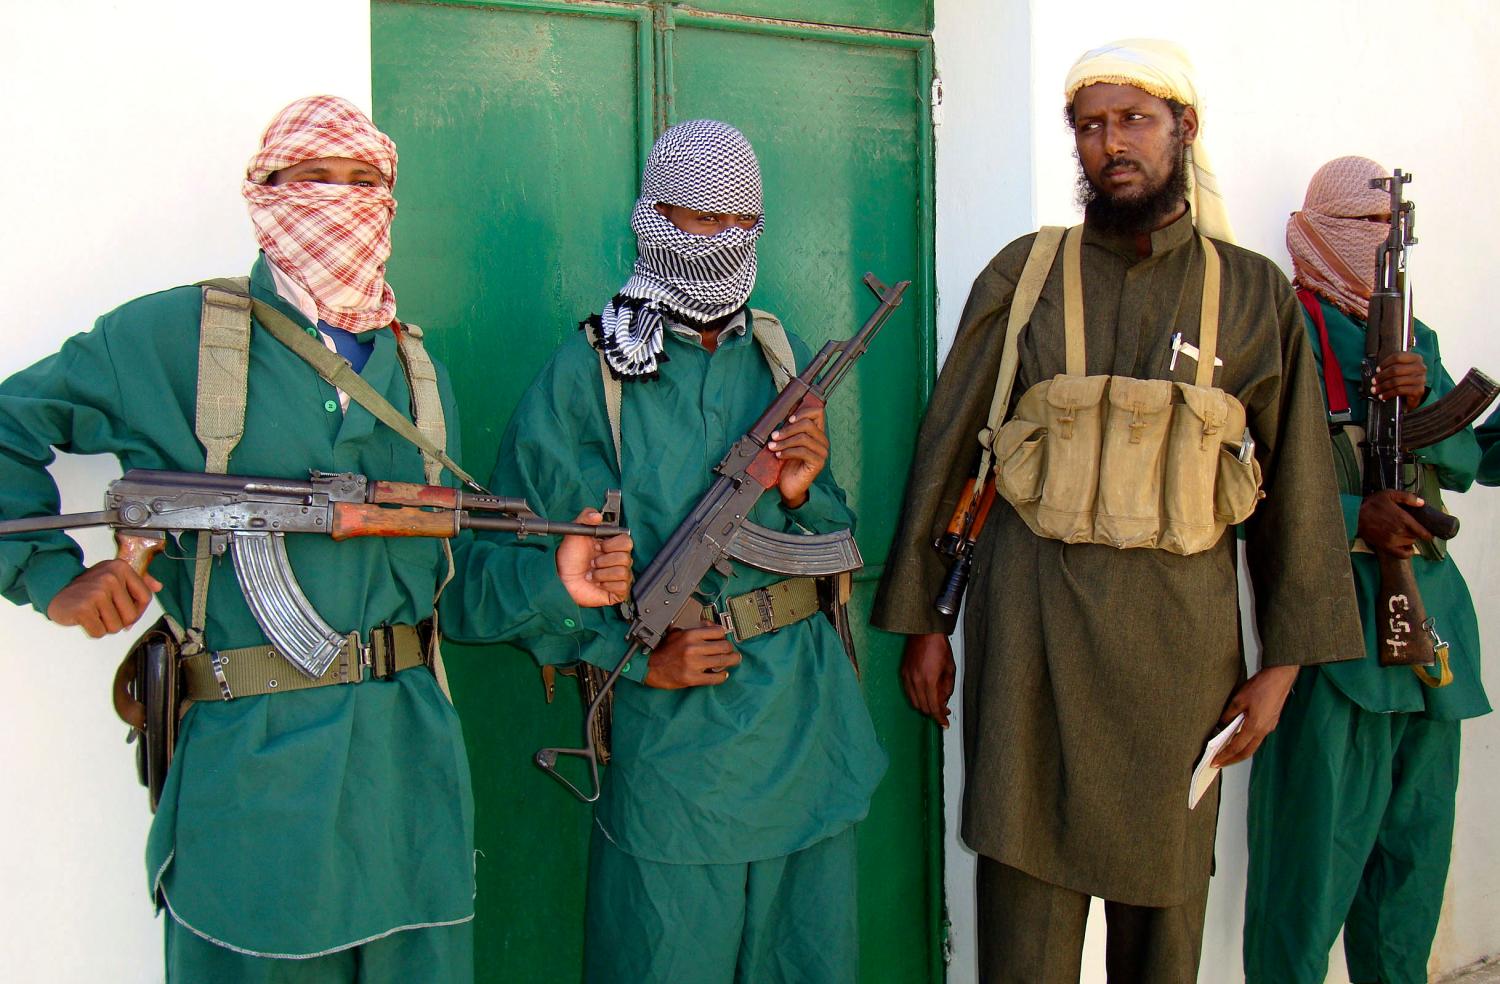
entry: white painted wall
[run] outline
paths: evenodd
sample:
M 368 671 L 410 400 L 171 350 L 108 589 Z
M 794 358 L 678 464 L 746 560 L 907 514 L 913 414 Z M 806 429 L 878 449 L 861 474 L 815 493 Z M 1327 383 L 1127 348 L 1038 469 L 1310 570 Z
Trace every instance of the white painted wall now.
M 55 350 L 68 335 L 87 329 L 95 316 L 136 295 L 208 277 L 247 273 L 256 251 L 238 186 L 247 160 L 273 113 L 298 96 L 328 91 L 370 105 L 368 0 L 204 2 L 200 0 L 69 0 L 52 4 L 8 0 L 0 9 L 0 159 L 5 163 L 0 188 L 0 307 L 8 327 L 0 353 L 2 377 Z M 149 816 L 122 725 L 109 707 L 110 680 L 127 638 L 90 641 L 78 630 L 57 628 L 33 611 L 0 603 L 0 677 L 6 697 L 0 723 L 5 807 L 0 816 L 0 977 L 16 982 L 162 981 L 161 924 L 152 920 L 142 853 Z M 54 468 L 68 510 L 98 510 L 105 482 L 119 473 L 113 460 L 63 458 Z M 108 535 L 81 536 L 91 563 L 109 555 Z
M 1500 221 L 1500 198 L 1474 193 L 1484 169 L 1500 152 L 1500 136 L 1474 118 L 1500 82 L 1492 51 L 1500 36 L 1500 7 L 1478 0 L 1416 5 L 1389 0 L 1263 0 L 1255 5 L 1174 0 L 1122 5 L 1095 0 L 1049 3 L 937 0 L 937 63 L 945 78 L 946 104 L 937 140 L 937 260 L 940 343 L 947 350 L 972 276 L 1003 244 L 1040 224 L 1075 222 L 1073 144 L 1061 118 L 1061 82 L 1074 59 L 1088 48 L 1121 37 L 1167 37 L 1182 43 L 1195 58 L 1205 101 L 1203 138 L 1211 148 L 1240 242 L 1290 267 L 1283 243 L 1286 214 L 1300 206 L 1307 179 L 1323 161 L 1345 154 L 1361 154 L 1415 173 L 1409 196 L 1419 205 L 1421 243 L 1414 268 L 1419 314 L 1441 332 L 1446 365 L 1457 375 L 1473 364 L 1500 372 L 1500 343 L 1484 302 L 1494 248 L 1487 235 Z M 1500 720 L 1492 716 L 1465 724 L 1458 827 L 1448 897 L 1430 968 L 1438 975 L 1500 951 L 1500 797 L 1492 778 L 1500 771 Z M 1209 903 L 1201 981 L 1210 984 L 1242 979 L 1240 945 L 1246 856 L 1244 815 L 1248 765 L 1227 772 L 1218 842 L 1218 869 Z M 1480 608 L 1490 693 L 1500 700 L 1500 621 L 1490 617 L 1500 594 L 1500 558 L 1492 548 L 1500 536 L 1500 492 L 1478 489 L 1451 501 L 1466 527 L 1452 548 Z M 971 856 L 949 836 L 949 870 L 955 953 L 951 981 L 973 981 Z M 955 810 L 961 788 L 957 726 L 947 739 L 949 811 Z M 1104 981 L 1102 933 L 1090 932 L 1084 981 Z M 1335 951 L 1329 981 L 1346 982 L 1341 952 Z M 1383 85 L 1378 73 L 1397 68 Z

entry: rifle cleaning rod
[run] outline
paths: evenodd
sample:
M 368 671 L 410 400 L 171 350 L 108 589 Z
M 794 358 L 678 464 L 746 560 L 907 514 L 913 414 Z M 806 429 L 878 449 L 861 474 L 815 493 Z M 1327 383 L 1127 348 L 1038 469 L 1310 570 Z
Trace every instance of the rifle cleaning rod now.
M 522 533 L 528 535 L 582 535 L 603 539 L 630 532 L 626 527 L 548 521 L 540 518 L 529 519 L 480 515 L 461 513 L 459 523 L 460 529 Z
M 117 523 L 118 517 L 114 509 L 95 512 L 67 514 L 58 516 L 42 516 L 0 521 L 0 536 L 12 534 L 109 525 Z

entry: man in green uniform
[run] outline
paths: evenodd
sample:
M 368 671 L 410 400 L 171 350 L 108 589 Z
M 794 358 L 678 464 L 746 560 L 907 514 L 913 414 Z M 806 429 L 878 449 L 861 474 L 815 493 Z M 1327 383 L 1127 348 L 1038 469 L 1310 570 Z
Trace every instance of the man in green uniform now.
M 1250 858 L 1243 951 L 1250 984 L 1322 984 L 1330 950 L 1342 926 L 1351 981 L 1412 984 L 1426 981 L 1427 960 L 1440 912 L 1453 835 L 1461 721 L 1490 711 L 1481 680 L 1478 625 L 1467 586 L 1446 548 L 1399 506 L 1442 503 L 1440 489 L 1464 492 L 1474 481 L 1480 453 L 1471 429 L 1415 453 L 1417 494 L 1392 490 L 1363 496 L 1357 435 L 1340 426 L 1332 433 L 1339 491 L 1365 642 L 1364 659 L 1302 669 L 1279 724 L 1254 760 L 1250 789 Z M 1329 409 L 1352 414 L 1352 427 L 1362 427 L 1367 409 L 1359 375 L 1377 251 L 1389 231 L 1389 195 L 1368 182 L 1390 173 L 1365 157 L 1344 157 L 1325 164 L 1311 179 L 1304 206 L 1288 223 L 1288 245 L 1309 317 L 1308 331 L 1326 382 Z M 1427 613 L 1448 645 L 1452 679 L 1447 685 L 1419 667 L 1381 667 L 1376 653 L 1379 568 L 1375 551 L 1409 558 Z M 1442 366 L 1436 334 L 1417 321 L 1414 350 L 1387 359 L 1374 379 L 1382 399 L 1404 399 L 1411 408 L 1448 393 L 1454 383 Z
M 976 547 L 965 625 L 964 703 L 966 762 L 963 837 L 978 854 L 979 976 L 987 982 L 1076 982 L 1090 896 L 1106 899 L 1111 981 L 1196 982 L 1217 814 L 1216 793 L 1189 809 L 1190 776 L 1210 734 L 1243 711 L 1245 724 L 1218 759 L 1224 765 L 1248 756 L 1272 727 L 1299 664 L 1352 657 L 1358 644 L 1326 442 L 1311 359 L 1293 294 L 1270 260 L 1234 246 L 1198 132 L 1197 97 L 1185 55 L 1165 42 L 1132 40 L 1089 51 L 1071 71 L 1065 91 L 1083 176 L 1081 248 L 1051 267 L 1020 338 L 1014 395 L 1061 374 L 1077 341 L 1086 359 L 1068 375 L 1134 380 L 1174 380 L 1174 388 L 1199 377 L 1200 355 L 1214 386 L 1242 402 L 1267 495 L 1243 527 L 1263 646 L 1262 669 L 1247 681 L 1240 647 L 1235 537 L 1221 535 L 1210 548 L 1189 555 L 1040 536 L 1009 503 L 996 502 Z M 876 604 L 874 624 L 910 636 L 901 672 L 913 705 L 946 726 L 956 670 L 947 638 L 955 624 L 933 608 L 948 564 L 934 549 L 976 464 L 976 443 L 995 389 L 1010 310 L 1035 236 L 1026 236 L 1002 250 L 977 278 L 919 435 L 901 523 Z M 1206 353 L 1204 317 L 1210 256 L 1219 266 L 1217 356 Z M 1081 306 L 1065 302 L 1065 282 L 1080 282 Z
M 613 758 L 595 814 L 586 923 L 587 981 L 704 984 L 855 981 L 857 964 L 854 825 L 864 817 L 885 764 L 848 655 L 827 620 L 816 613 L 754 638 L 743 624 L 734 638 L 717 622 L 671 632 L 660 648 L 626 666 L 613 709 Z M 522 399 L 502 444 L 495 481 L 547 510 L 572 509 L 617 486 L 643 561 L 656 554 L 711 480 L 713 467 L 773 399 L 777 391 L 768 361 L 805 363 L 808 349 L 765 313 L 746 310 L 755 275 L 755 244 L 763 228 L 759 164 L 745 136 L 725 123 L 698 119 L 665 131 L 649 155 L 632 221 L 639 252 L 632 276 L 614 297 L 561 346 Z M 854 519 L 825 465 L 829 449 L 820 411 L 789 422 L 771 443 L 785 462 L 778 488 L 760 499 L 749 519 L 773 530 L 827 532 L 849 527 Z M 611 670 L 624 653 L 624 623 L 614 611 L 595 608 L 575 631 L 525 643 L 544 665 L 584 660 Z M 726 575 L 710 571 L 701 593 L 721 611 L 784 578 L 735 563 Z M 606 380 L 621 395 L 615 430 L 606 411 Z
M 436 591 L 451 570 L 438 540 L 368 537 L 341 542 L 309 535 L 288 537 L 285 546 L 308 599 L 330 626 L 371 643 L 340 652 L 345 672 L 383 637 L 384 679 L 354 669 L 350 686 L 328 674 L 311 688 L 276 693 L 196 700 L 186 713 L 146 850 L 150 893 L 166 910 L 167 979 L 186 982 L 460 982 L 472 980 L 473 830 L 469 772 L 459 723 L 411 628 L 433 618 Z M 307 478 L 310 468 L 420 484 L 428 474 L 422 453 L 270 335 L 260 319 L 248 322 L 248 367 L 219 376 L 225 387 L 206 396 L 225 403 L 236 377 L 244 387 L 243 434 L 228 456 L 200 445 L 200 333 L 205 291 L 189 285 L 138 298 L 107 314 L 54 355 L 0 383 L 0 514 L 8 518 L 57 512 L 58 492 L 46 470 L 54 451 L 114 454 L 124 467 Z M 416 407 L 419 427 L 441 410 L 448 449 L 458 455 L 458 424 L 445 373 L 410 379 L 401 363 L 423 358 L 410 344 L 417 329 L 395 322 L 395 297 L 384 280 L 396 171 L 396 148 L 354 105 L 324 95 L 296 101 L 272 121 L 243 186 L 262 252 L 251 273 L 248 292 L 351 361 L 367 384 L 397 408 Z M 158 557 L 145 578 L 117 559 L 83 570 L 79 547 L 61 532 L 0 539 L 0 593 L 98 637 L 136 622 L 154 592 L 177 625 L 198 627 L 221 681 L 245 660 L 268 659 L 284 681 L 299 675 L 272 651 L 247 606 L 232 565 L 216 564 L 201 619 L 193 611 L 195 564 Z M 516 567 L 517 556 L 466 536 L 451 541 L 456 580 L 441 597 L 445 625 L 459 635 L 492 637 L 537 631 L 579 616 L 577 602 L 601 605 L 624 595 L 628 555 L 575 537 L 558 552 L 554 577 L 550 551 L 529 568 Z M 441 407 L 417 394 L 434 383 Z

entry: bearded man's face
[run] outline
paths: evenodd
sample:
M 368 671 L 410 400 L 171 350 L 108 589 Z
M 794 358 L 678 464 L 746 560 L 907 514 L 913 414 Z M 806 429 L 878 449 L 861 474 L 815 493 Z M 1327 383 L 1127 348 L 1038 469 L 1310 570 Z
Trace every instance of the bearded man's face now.
M 1186 149 L 1196 137 L 1197 117 L 1193 107 L 1185 107 L 1179 119 L 1165 100 L 1130 85 L 1098 83 L 1079 89 L 1072 105 L 1072 118 L 1080 167 L 1079 198 L 1092 223 L 1107 230 L 1127 234 L 1147 233 L 1174 217 L 1184 204 L 1187 190 Z

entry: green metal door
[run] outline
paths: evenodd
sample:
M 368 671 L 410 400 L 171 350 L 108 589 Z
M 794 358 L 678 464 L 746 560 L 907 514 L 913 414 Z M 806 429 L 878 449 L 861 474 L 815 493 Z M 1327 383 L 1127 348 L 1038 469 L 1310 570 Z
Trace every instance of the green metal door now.
M 429 329 L 430 346 L 449 368 L 463 415 L 463 457 L 468 469 L 487 473 L 514 403 L 553 348 L 624 281 L 635 252 L 628 221 L 645 155 L 659 130 L 679 120 L 713 116 L 742 128 L 762 159 L 767 217 L 754 304 L 777 313 L 814 348 L 857 327 L 873 305 L 859 277 L 914 280 L 908 299 L 830 407 L 835 466 L 860 517 L 859 541 L 867 563 L 856 590 L 856 618 L 863 625 L 893 530 L 901 485 L 933 368 L 930 85 L 930 3 L 925 0 L 708 0 L 697 5 L 517 0 L 443 4 L 375 0 L 372 11 L 374 111 L 402 150 L 391 280 L 406 314 Z M 448 646 L 445 651 L 475 777 L 480 852 L 476 960 L 479 981 L 578 981 L 589 812 L 530 763 L 537 746 L 574 740 L 581 716 L 568 679 L 549 707 L 533 662 L 512 648 Z M 898 686 L 899 639 L 866 628 L 858 633 L 867 698 L 892 766 L 859 833 L 862 977 L 871 983 L 942 980 L 941 781 L 938 735 L 908 708 Z

